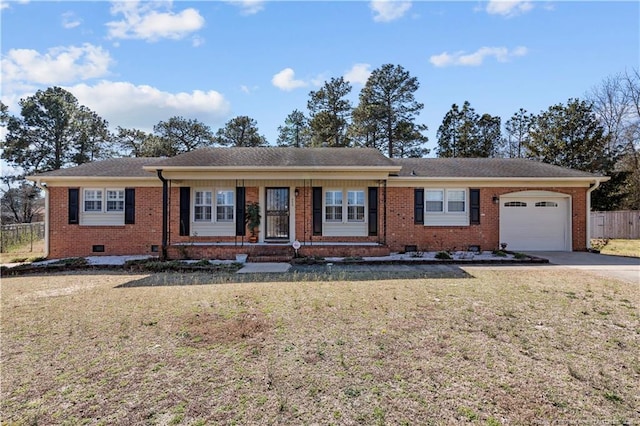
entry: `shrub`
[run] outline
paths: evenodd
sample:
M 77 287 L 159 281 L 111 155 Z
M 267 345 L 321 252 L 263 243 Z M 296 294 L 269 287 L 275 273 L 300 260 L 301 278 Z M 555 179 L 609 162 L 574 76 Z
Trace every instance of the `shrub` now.
M 507 253 L 505 251 L 501 250 L 495 250 L 491 253 L 495 256 L 500 257 L 507 257 Z
M 435 258 L 438 259 L 445 260 L 452 259 L 451 255 L 447 252 L 445 251 L 440 251 L 436 253 Z

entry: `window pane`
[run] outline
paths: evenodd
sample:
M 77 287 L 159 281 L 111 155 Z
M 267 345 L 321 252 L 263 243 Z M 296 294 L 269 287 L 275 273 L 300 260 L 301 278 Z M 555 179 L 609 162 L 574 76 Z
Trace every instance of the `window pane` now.
M 347 219 L 349 221 L 364 221 L 364 191 L 347 191 L 348 198 Z
M 84 212 L 102 212 L 102 190 L 84 190 Z
M 448 212 L 465 212 L 465 197 L 466 191 L 461 191 L 456 190 L 452 191 L 447 191 L 447 199 L 448 209 L 447 207 Z
M 326 209 L 326 220 L 330 222 L 338 222 L 342 221 L 342 207 L 338 206 L 327 206 Z
M 212 191 L 195 191 L 194 216 L 194 221 L 211 221 L 212 217 Z
M 233 221 L 233 211 L 235 209 L 231 206 L 217 206 L 217 213 L 216 220 L 220 222 L 229 222 Z
M 210 221 L 211 219 L 211 207 L 209 206 L 196 206 L 195 209 L 195 215 L 194 219 L 197 221 Z
M 106 190 L 107 202 L 107 212 L 124 212 L 124 198 L 125 200 L 124 190 Z

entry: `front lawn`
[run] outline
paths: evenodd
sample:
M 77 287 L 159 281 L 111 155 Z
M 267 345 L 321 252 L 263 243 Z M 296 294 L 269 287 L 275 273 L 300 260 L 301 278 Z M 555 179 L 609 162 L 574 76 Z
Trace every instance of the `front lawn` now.
M 608 239 L 600 251 L 602 254 L 635 257 L 640 257 L 640 240 L 636 239 Z
M 2 278 L 1 407 L 3 424 L 166 424 L 181 425 L 228 424 L 445 424 L 469 422 L 484 425 L 550 423 L 637 423 L 640 419 L 638 385 L 640 378 L 640 289 L 636 286 L 568 269 L 526 268 L 496 270 L 469 267 L 473 278 L 285 282 L 146 287 L 119 287 L 148 275 L 89 272 Z

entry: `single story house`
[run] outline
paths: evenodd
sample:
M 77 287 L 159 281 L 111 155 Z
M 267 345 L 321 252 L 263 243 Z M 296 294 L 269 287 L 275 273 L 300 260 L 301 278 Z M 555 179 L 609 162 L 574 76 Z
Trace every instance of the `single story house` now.
M 295 241 L 301 255 L 334 256 L 378 256 L 409 249 L 424 251 L 477 249 L 492 250 L 505 243 L 508 250 L 520 251 L 541 250 L 579 251 L 589 248 L 590 194 L 606 177 L 523 159 L 481 158 L 429 158 L 389 159 L 373 148 L 317 148 L 249 147 L 243 148 L 203 148 L 169 158 L 114 158 L 27 177 L 46 191 L 46 248 L 48 257 L 103 255 L 160 255 L 169 258 L 235 258 L 236 254 L 247 253 L 251 256 L 290 255 Z M 251 242 L 245 219 L 247 205 L 258 202 L 261 219 L 255 244 Z

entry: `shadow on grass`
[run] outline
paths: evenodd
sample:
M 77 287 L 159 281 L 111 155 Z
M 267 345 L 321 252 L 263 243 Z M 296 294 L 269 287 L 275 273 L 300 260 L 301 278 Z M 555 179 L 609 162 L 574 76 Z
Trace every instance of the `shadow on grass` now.
M 363 281 L 409 279 L 447 279 L 473 278 L 469 274 L 456 265 L 333 265 L 329 267 L 325 265 L 295 265 L 286 273 L 254 273 L 248 274 L 226 273 L 211 273 L 195 272 L 187 273 L 167 272 L 155 273 L 147 277 L 122 284 L 116 288 L 156 286 L 172 286 L 240 283 L 271 282 L 309 282 L 332 281 Z

